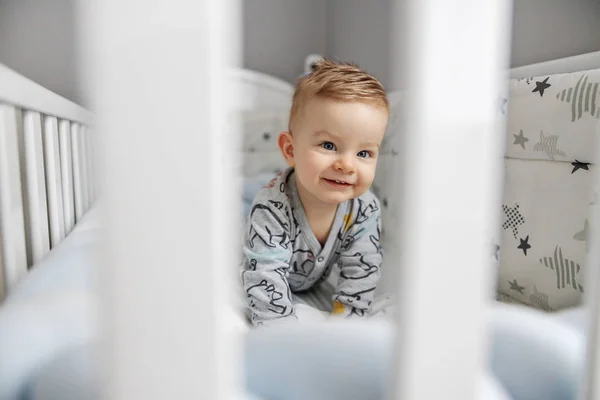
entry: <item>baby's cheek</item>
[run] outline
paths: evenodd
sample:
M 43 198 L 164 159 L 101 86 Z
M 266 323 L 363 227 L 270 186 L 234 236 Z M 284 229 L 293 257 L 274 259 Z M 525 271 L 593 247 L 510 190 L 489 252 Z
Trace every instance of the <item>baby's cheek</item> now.
M 313 179 L 318 176 L 319 176 L 322 171 L 326 168 L 326 160 L 324 160 L 322 156 L 317 155 L 313 155 L 310 159 L 305 166 L 306 173 L 309 177 Z
M 375 166 L 366 166 L 361 175 L 361 182 L 364 186 L 368 187 L 373 183 L 375 175 Z

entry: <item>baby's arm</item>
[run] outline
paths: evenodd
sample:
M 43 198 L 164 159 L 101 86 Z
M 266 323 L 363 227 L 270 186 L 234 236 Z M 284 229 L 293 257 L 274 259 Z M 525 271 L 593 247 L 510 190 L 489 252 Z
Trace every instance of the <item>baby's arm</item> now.
M 334 296 L 333 314 L 347 317 L 352 316 L 362 316 L 371 310 L 371 305 L 376 287 L 380 277 L 380 269 L 382 261 L 382 253 L 380 245 L 381 222 L 379 202 L 374 196 L 368 204 L 362 203 L 357 218 L 349 229 L 344 243 L 342 247 L 339 261 L 340 269 L 340 278 L 336 294 Z
M 254 202 L 249 216 L 243 246 L 244 253 L 242 279 L 243 287 L 247 294 L 247 305 L 250 311 L 253 325 L 268 325 L 296 319 L 291 300 L 291 293 L 287 280 L 288 269 L 292 252 L 290 240 L 290 220 L 279 207 L 281 203 L 265 201 Z

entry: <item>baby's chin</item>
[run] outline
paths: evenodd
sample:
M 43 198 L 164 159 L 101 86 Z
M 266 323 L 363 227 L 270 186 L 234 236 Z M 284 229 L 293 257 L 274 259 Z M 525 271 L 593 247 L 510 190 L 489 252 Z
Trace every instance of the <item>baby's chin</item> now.
M 321 193 L 316 197 L 320 200 L 325 203 L 334 205 L 338 205 L 350 200 L 360 197 L 361 193 L 352 192 L 354 193 L 343 193 L 345 194 L 339 193 Z

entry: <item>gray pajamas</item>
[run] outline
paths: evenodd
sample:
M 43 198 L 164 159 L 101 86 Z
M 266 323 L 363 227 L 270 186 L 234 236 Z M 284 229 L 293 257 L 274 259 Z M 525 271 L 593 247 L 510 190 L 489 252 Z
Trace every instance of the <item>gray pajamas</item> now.
M 296 188 L 294 170 L 290 168 L 276 177 L 255 196 L 247 221 L 243 242 L 242 282 L 252 323 L 256 326 L 284 322 L 296 317 L 291 293 L 305 292 L 325 281 L 335 264 L 339 266 L 339 280 L 334 292 L 332 302 L 336 302 L 344 317 L 362 316 L 369 311 L 379 277 L 382 258 L 382 251 L 379 243 L 381 228 L 379 200 L 370 192 L 339 205 L 329 236 L 324 246 L 319 243 L 310 228 Z

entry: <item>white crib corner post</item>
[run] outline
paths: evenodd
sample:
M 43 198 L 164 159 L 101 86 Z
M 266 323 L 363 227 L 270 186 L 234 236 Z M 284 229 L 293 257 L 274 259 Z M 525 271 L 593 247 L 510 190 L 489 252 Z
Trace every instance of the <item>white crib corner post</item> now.
M 227 92 L 226 69 L 234 59 L 227 53 L 239 50 L 234 46 L 240 25 L 239 1 L 151 0 L 142 3 L 132 0 L 96 0 L 80 3 L 79 16 L 87 82 L 91 82 L 92 108 L 96 111 L 94 129 L 101 134 L 102 198 L 107 210 L 107 259 L 105 302 L 109 336 L 107 395 L 114 400 L 145 399 L 231 399 L 240 385 L 238 341 L 224 321 L 234 312 L 232 301 L 237 267 L 236 252 L 232 252 L 232 232 L 236 232 L 235 209 L 238 205 L 235 152 L 227 138 L 226 111 L 227 97 L 236 95 Z
M 406 400 L 446 398 L 467 400 L 479 398 L 480 379 L 485 369 L 486 344 L 486 307 L 491 300 L 493 266 L 488 248 L 499 217 L 502 168 L 499 147 L 503 146 L 503 132 L 499 132 L 497 98 L 501 88 L 503 71 L 508 65 L 511 1 L 481 0 L 413 0 L 406 2 L 396 1 L 394 14 L 402 30 L 395 33 L 391 42 L 398 46 L 402 43 L 409 45 L 402 55 L 394 49 L 397 65 L 391 70 L 408 72 L 402 81 L 408 83 L 404 156 L 403 190 L 396 193 L 403 199 L 402 226 L 397 241 L 401 262 L 398 307 L 398 367 L 395 385 L 396 398 Z

